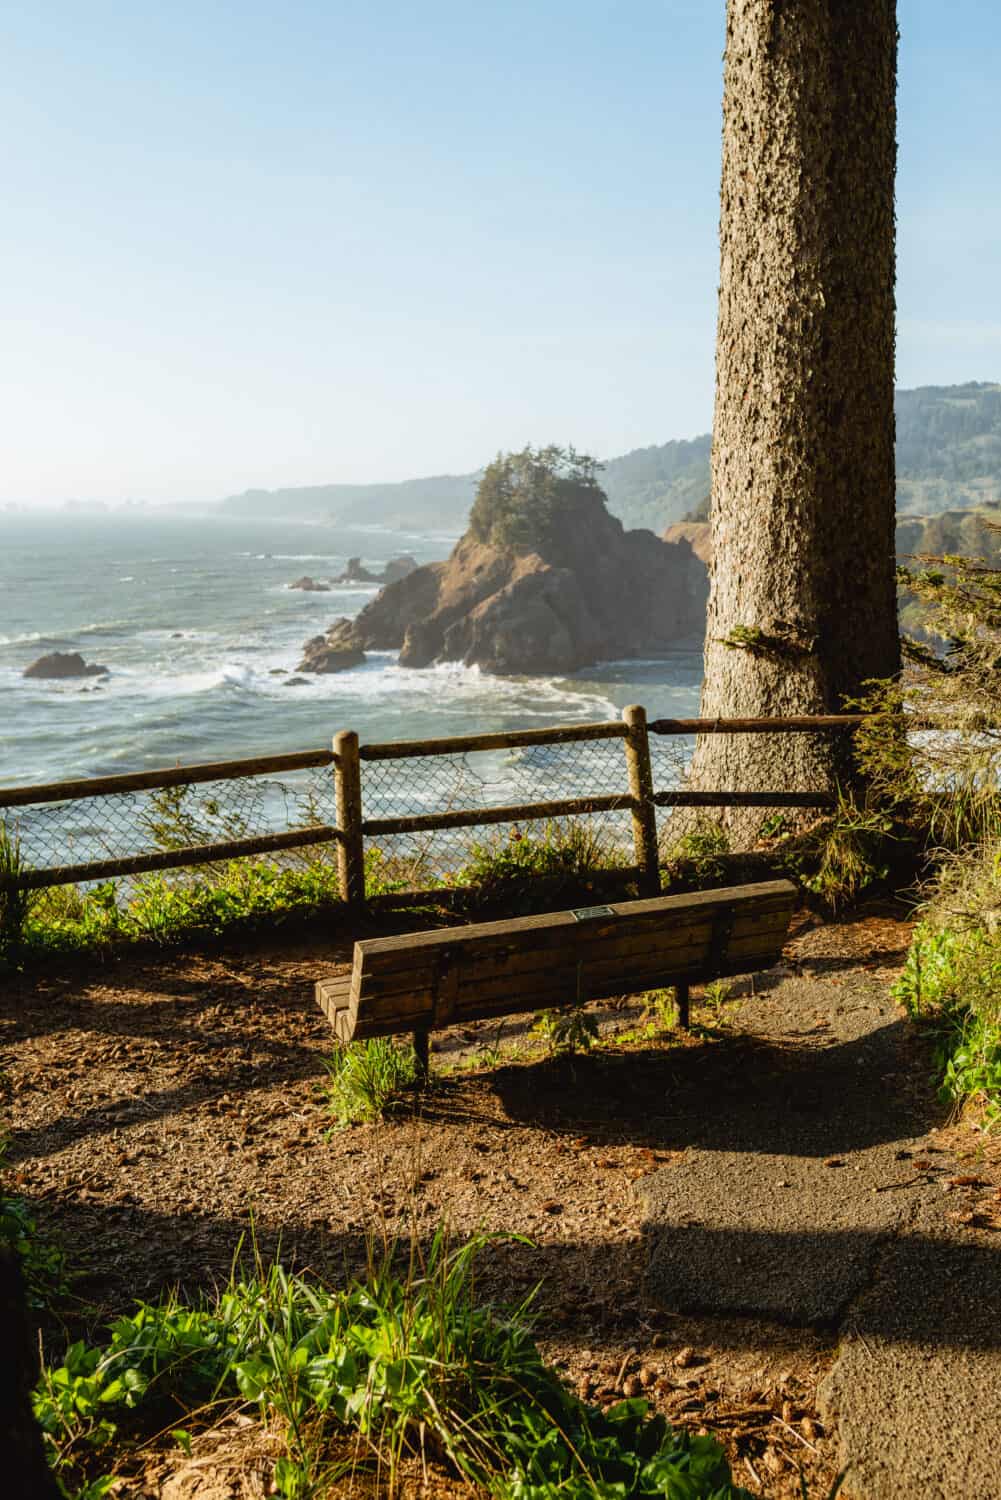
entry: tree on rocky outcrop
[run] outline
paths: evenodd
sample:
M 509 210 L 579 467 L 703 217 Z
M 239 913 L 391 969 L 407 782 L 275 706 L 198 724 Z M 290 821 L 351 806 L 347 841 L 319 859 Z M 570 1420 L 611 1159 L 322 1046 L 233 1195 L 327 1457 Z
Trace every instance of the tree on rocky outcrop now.
M 568 524 L 572 525 L 574 509 L 583 502 L 591 506 L 596 496 L 606 500 L 597 478 L 601 466 L 593 457 L 551 445 L 541 448 L 526 447 L 521 451 L 500 455 L 484 470 L 470 514 L 469 533 L 479 543 L 522 551 L 547 550 Z
M 702 716 L 771 716 L 838 712 L 867 679 L 891 676 L 899 667 L 894 574 L 894 222 L 896 30 L 895 0 L 728 0 L 725 62 L 720 275 L 711 513 L 713 566 L 707 627 Z M 845 775 L 836 737 L 798 736 L 705 736 L 696 747 L 692 785 L 733 789 L 824 788 Z M 746 828 L 753 820 L 737 814 L 732 822 Z

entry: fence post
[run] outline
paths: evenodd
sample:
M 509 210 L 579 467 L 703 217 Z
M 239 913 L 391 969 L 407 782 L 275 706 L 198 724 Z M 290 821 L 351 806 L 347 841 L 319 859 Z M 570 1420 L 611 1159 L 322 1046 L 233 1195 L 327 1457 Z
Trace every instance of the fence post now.
M 344 902 L 353 905 L 365 902 L 365 880 L 360 765 L 358 735 L 353 731 L 346 730 L 336 733 L 333 743 L 337 816 L 340 835 L 338 842 L 338 868 L 341 897 Z
M 627 734 L 624 742 L 632 807 L 632 822 L 636 861 L 640 871 L 640 890 L 645 895 L 659 895 L 661 890 L 656 812 L 645 708 L 639 705 L 630 705 L 623 710 L 623 719 L 627 727 Z

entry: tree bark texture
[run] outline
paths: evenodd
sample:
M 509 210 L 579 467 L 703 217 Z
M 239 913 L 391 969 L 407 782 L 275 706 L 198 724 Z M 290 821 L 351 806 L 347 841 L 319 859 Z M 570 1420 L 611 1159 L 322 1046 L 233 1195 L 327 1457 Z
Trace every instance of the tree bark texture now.
M 720 240 L 721 248 L 711 514 L 713 556 L 701 717 L 837 713 L 866 679 L 893 675 L 899 666 L 894 569 L 894 225 L 896 29 L 895 0 L 728 0 L 725 64 Z M 846 771 L 836 736 L 706 736 L 696 746 L 691 785 L 736 790 L 830 788 Z M 748 828 L 756 815 L 736 813 L 730 819 Z

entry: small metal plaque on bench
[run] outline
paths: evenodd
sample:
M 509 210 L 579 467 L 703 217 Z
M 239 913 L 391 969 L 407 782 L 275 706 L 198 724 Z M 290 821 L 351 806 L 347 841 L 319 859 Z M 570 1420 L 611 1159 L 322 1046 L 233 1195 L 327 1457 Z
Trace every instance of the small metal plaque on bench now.
M 613 909 L 606 905 L 600 905 L 571 910 L 571 914 L 577 921 L 585 921 L 603 917 L 615 916 Z

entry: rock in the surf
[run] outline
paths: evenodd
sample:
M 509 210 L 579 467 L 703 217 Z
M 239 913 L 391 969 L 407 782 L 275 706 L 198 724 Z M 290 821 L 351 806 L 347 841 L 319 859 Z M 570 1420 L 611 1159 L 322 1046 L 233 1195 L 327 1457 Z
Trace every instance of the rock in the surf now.
M 306 643 L 302 660 L 298 663 L 297 671 L 319 674 L 327 674 L 342 671 L 361 664 L 366 660 L 364 650 L 355 644 L 342 647 L 331 642 L 329 637 L 321 635 L 313 638 Z M 345 620 L 336 621 L 336 626 L 350 624 Z
M 360 557 L 353 557 L 348 560 L 347 568 L 333 581 L 338 584 L 362 584 L 377 583 L 382 581 L 381 575 L 375 574 L 363 566 Z
M 59 679 L 104 676 L 109 675 L 109 669 L 105 665 L 88 664 L 80 653 L 67 653 L 56 651 L 41 656 L 23 671 L 24 678 L 51 679 Z
M 306 575 L 293 582 L 288 585 L 289 589 L 310 592 L 330 592 L 330 586 L 315 580 L 310 575 Z

